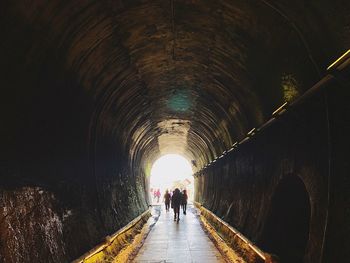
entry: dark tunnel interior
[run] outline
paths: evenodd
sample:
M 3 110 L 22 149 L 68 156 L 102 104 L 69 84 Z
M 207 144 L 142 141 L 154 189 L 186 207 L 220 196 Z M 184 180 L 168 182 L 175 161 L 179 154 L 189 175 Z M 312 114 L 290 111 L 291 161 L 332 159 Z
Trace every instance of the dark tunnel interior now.
M 284 262 L 345 262 L 350 256 L 348 237 L 350 233 L 348 161 L 349 131 L 349 69 L 345 66 L 335 72 L 327 71 L 329 65 L 348 50 L 350 45 L 350 2 L 344 1 L 208 0 L 121 0 L 31 1 L 3 0 L 0 4 L 0 81 L 1 85 L 0 112 L 1 127 L 0 132 L 0 262 L 70 262 L 89 250 L 105 237 L 124 226 L 148 208 L 150 170 L 155 160 L 168 153 L 180 154 L 191 161 L 195 175 L 195 200 L 237 229 L 268 252 L 275 254 Z M 273 125 L 268 124 L 272 113 L 284 103 L 288 111 L 280 117 L 273 117 Z M 263 125 L 269 128 L 249 132 Z
M 263 233 L 261 239 L 262 239 L 260 247 L 264 250 L 280 256 L 281 262 L 303 262 L 303 259 L 309 235 L 309 226 L 311 210 L 309 196 L 301 179 L 296 176 L 290 176 L 281 180 L 274 193 Z

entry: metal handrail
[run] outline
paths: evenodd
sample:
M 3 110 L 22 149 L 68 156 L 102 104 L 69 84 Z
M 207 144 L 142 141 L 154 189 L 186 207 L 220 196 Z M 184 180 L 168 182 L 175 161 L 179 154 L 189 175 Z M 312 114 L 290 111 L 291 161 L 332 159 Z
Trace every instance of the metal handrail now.
M 230 154 L 241 145 L 248 141 L 252 138 L 256 136 L 260 131 L 264 130 L 272 125 L 286 113 L 300 104 L 317 92 L 318 92 L 323 88 L 330 82 L 335 79 L 340 75 L 342 70 L 348 66 L 350 66 L 350 50 L 348 50 L 327 68 L 328 75 L 326 75 L 318 82 L 301 96 L 292 103 L 285 102 L 273 112 L 270 119 L 269 119 L 257 128 L 253 128 L 247 133 L 246 137 L 241 140 L 234 143 L 230 148 L 225 150 L 219 157 L 215 157 L 212 161 L 203 166 L 203 167 L 192 175 L 195 177 L 201 176 L 202 172 L 212 165 L 219 159 L 225 157 Z M 334 72 L 336 72 L 337 76 L 334 76 Z

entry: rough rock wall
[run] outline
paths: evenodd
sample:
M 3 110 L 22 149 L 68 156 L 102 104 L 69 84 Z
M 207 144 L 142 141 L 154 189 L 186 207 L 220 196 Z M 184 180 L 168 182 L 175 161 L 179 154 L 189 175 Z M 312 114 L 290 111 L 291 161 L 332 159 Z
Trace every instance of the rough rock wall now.
M 305 262 L 342 262 L 348 255 L 349 242 L 344 239 L 349 232 L 347 225 L 348 217 L 346 200 L 350 197 L 346 189 L 347 179 L 348 158 L 345 149 L 349 143 L 346 133 L 349 128 L 349 122 L 340 116 L 349 113 L 349 106 L 344 102 L 344 98 L 348 97 L 348 91 L 336 81 L 331 81 L 326 89 L 320 91 L 298 104 L 269 127 L 262 131 L 240 146 L 225 158 L 219 160 L 201 173 L 195 180 L 197 193 L 196 199 L 259 245 L 268 252 L 278 254 L 278 249 L 264 246 L 273 235 L 266 236 L 266 229 L 272 220 L 272 228 L 279 229 L 278 212 L 283 213 L 292 207 L 283 208 L 275 213 L 273 206 L 274 198 L 280 184 L 286 178 L 293 177 L 301 179 L 305 187 L 310 203 L 310 211 L 301 211 L 309 204 L 301 204 L 291 216 L 292 224 L 298 224 L 298 214 L 310 213 L 309 230 L 299 236 L 306 236 L 306 248 L 304 256 Z M 294 191 L 291 181 L 285 190 L 291 194 L 289 205 L 285 202 L 284 206 L 293 205 L 303 193 Z M 295 240 L 290 243 L 289 251 L 299 244 Z M 284 236 L 283 240 L 287 243 L 291 236 Z M 300 262 L 287 260 L 281 262 Z
M 48 192 L 38 187 L 22 187 L 24 188 L 9 190 L 0 190 L 0 197 L 1 217 L 0 230 L 1 234 L 0 239 L 0 262 L 40 262 L 45 258 L 50 262 L 59 262 L 66 257 L 66 252 L 64 247 L 63 232 L 63 228 L 64 220 L 71 215 L 71 210 L 65 211 L 62 217 L 57 214 L 56 203 L 54 196 Z

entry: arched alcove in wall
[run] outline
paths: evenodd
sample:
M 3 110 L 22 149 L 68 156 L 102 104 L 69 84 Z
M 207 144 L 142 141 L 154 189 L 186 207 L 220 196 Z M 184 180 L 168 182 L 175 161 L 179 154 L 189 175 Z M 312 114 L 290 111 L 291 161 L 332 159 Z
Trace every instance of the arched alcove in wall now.
M 277 255 L 281 263 L 298 263 L 304 262 L 303 260 L 309 237 L 309 226 L 311 210 L 309 195 L 302 180 L 297 176 L 288 176 L 283 178 L 277 187 L 271 201 L 271 203 L 264 229 L 259 244 L 266 252 Z

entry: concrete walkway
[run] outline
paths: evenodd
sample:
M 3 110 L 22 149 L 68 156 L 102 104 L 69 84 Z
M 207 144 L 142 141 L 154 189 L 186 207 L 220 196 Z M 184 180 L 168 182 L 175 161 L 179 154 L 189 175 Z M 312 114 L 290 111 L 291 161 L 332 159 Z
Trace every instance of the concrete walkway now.
M 195 210 L 192 206 L 188 206 L 187 215 L 180 214 L 180 223 L 173 222 L 173 213 L 172 209 L 168 212 L 166 212 L 163 206 L 162 209 L 161 214 L 157 222 L 151 231 L 133 262 L 147 263 L 156 262 L 179 262 L 183 263 L 192 262 L 204 263 L 218 262 L 223 263 L 225 261 L 222 256 L 208 237 L 203 230 L 198 219 L 195 215 Z

